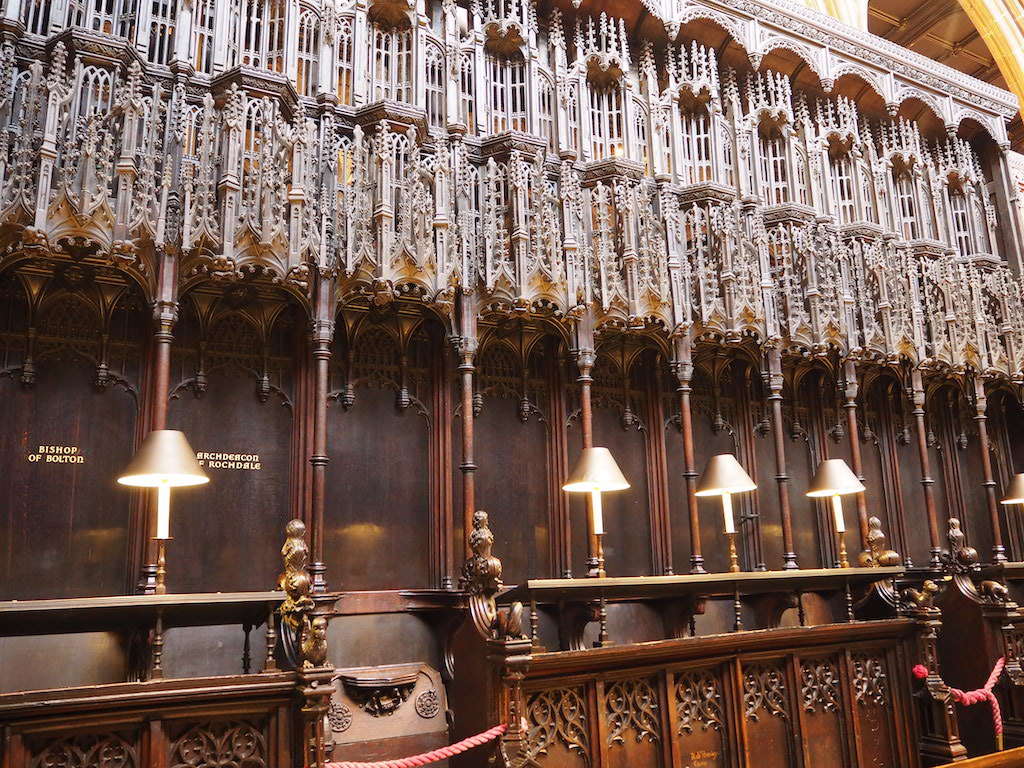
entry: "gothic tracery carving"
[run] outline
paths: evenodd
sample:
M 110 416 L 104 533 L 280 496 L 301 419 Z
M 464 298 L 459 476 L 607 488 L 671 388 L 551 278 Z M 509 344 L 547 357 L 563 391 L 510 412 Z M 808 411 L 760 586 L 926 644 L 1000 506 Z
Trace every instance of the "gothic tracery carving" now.
M 590 752 L 586 699 L 581 689 L 567 688 L 539 691 L 529 696 L 527 704 L 527 716 L 529 724 L 530 755 L 534 757 L 546 755 L 551 746 L 557 743 L 589 760 Z
M 661 740 L 661 729 L 658 711 L 660 707 L 657 691 L 650 681 L 642 679 L 627 679 L 611 683 L 605 695 L 605 715 L 608 726 L 608 745 L 624 743 L 628 735 L 638 743 L 644 741 L 657 742 Z
M 723 703 L 720 683 L 716 673 L 709 670 L 698 670 L 693 672 L 681 673 L 677 675 L 675 692 L 679 732 L 691 733 L 697 730 L 721 730 L 723 726 Z
M 258 768 L 268 768 L 266 738 L 262 728 L 246 721 L 229 721 L 198 724 L 189 728 L 170 745 L 170 763 L 171 768 Z
M 779 717 L 786 720 L 790 718 L 787 696 L 786 675 L 777 664 L 755 664 L 744 669 L 743 680 L 743 689 L 745 718 L 756 721 L 764 714 L 770 717 Z

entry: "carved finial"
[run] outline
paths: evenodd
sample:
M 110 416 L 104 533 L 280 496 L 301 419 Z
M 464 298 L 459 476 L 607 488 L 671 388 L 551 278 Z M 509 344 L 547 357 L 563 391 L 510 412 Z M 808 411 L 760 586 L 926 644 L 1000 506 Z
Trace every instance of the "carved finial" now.
M 299 667 L 320 667 L 326 665 L 326 634 L 327 622 L 324 617 L 313 617 L 315 603 L 312 597 L 312 579 L 308 571 L 309 551 L 306 539 L 306 527 L 302 520 L 294 519 L 286 525 L 286 539 L 281 551 L 285 571 L 279 576 L 278 589 L 285 591 L 285 598 L 278 610 L 281 619 L 279 648 L 285 668 L 295 669 Z
M 294 618 L 297 626 L 299 614 L 303 614 L 312 608 L 314 604 L 311 596 L 312 582 L 307 569 L 309 558 L 309 552 L 305 537 L 307 528 L 301 520 L 293 519 L 286 526 L 286 540 L 281 551 L 284 564 L 284 572 L 279 576 L 278 588 L 286 593 L 286 598 L 281 607 L 280 612 L 283 618 Z
M 474 513 L 472 530 L 469 535 L 469 544 L 472 554 L 463 567 L 462 587 L 470 594 L 470 614 L 477 629 L 484 637 L 500 640 L 517 640 L 526 638 L 522 631 L 522 618 L 523 606 L 520 602 L 513 603 L 507 611 L 498 612 L 494 597 L 503 586 L 501 581 L 502 567 L 500 560 L 492 554 L 494 535 L 490 529 L 488 516 L 485 511 L 480 510 Z
M 500 560 L 492 555 L 491 551 L 494 541 L 494 537 L 489 525 L 488 513 L 479 509 L 473 516 L 473 528 L 469 535 L 469 544 L 473 554 L 465 563 L 463 570 L 464 588 L 472 594 L 498 591 L 502 587 L 501 580 L 502 567 Z
M 949 518 L 948 523 L 948 530 L 947 537 L 949 544 L 949 552 L 943 555 L 943 561 L 947 570 L 956 573 L 965 573 L 979 569 L 979 556 L 976 549 L 966 545 L 966 537 L 957 518 Z
M 884 567 L 900 565 L 900 555 L 894 551 L 885 548 L 886 536 L 881 529 L 881 522 L 879 518 L 872 516 L 868 522 L 869 531 L 867 535 L 868 551 L 862 552 L 859 558 L 861 567 Z

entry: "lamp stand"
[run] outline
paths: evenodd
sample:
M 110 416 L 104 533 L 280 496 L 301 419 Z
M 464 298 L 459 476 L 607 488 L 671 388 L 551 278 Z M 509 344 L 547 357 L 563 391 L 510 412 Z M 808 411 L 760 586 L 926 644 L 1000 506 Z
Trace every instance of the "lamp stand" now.
M 167 593 L 166 584 L 166 546 L 169 538 L 157 538 L 158 552 L 155 576 L 155 581 L 154 594 L 162 595 Z
M 596 533 L 593 537 L 596 543 L 594 556 L 588 558 L 587 562 L 588 568 L 587 578 L 605 578 L 607 575 L 604 565 L 605 561 L 603 549 L 603 539 L 604 533 Z
M 729 570 L 732 573 L 740 572 L 740 568 L 738 562 L 738 558 L 735 543 L 735 532 L 729 532 L 727 533 L 729 544 L 730 567 Z
M 843 531 L 838 533 L 839 542 L 839 546 L 840 568 L 849 568 L 850 566 L 847 556 L 847 552 L 845 542 L 845 531 Z
M 604 533 L 602 504 L 600 491 L 593 491 L 589 497 L 588 512 L 591 523 L 593 554 L 588 560 L 588 578 L 605 578 L 607 574 L 604 567 L 603 538 Z
M 148 563 L 142 566 L 138 586 L 140 594 L 148 595 L 155 594 L 156 582 L 156 563 Z

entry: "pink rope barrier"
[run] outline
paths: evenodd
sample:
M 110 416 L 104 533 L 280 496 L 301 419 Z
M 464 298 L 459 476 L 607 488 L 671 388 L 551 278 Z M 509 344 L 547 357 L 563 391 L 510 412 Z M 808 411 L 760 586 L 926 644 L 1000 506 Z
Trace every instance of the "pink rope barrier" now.
M 507 725 L 503 724 L 494 727 L 480 734 L 465 739 L 457 743 L 415 756 L 393 760 L 372 762 L 361 762 L 347 761 L 326 763 L 325 768 L 414 768 L 422 766 L 448 758 L 489 742 L 497 738 L 507 730 Z
M 950 693 L 954 700 L 963 706 L 969 706 L 984 701 L 988 701 L 991 707 L 994 726 L 998 747 L 1002 750 L 1002 741 L 1003 727 L 1000 707 L 996 696 L 992 691 L 1002 672 L 1005 664 L 1005 657 L 999 657 L 985 685 L 981 688 L 966 692 L 958 688 L 950 687 Z M 927 669 L 922 665 L 918 665 L 912 670 L 917 678 L 924 679 L 928 674 Z

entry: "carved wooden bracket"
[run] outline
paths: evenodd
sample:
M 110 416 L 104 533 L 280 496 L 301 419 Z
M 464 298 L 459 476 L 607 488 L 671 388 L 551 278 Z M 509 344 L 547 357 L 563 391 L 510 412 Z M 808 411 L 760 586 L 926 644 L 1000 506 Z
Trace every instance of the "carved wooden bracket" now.
M 418 679 L 418 671 L 387 677 L 366 677 L 354 675 L 343 675 L 339 677 L 349 696 L 359 707 L 373 717 L 381 717 L 393 715 L 410 696 Z

